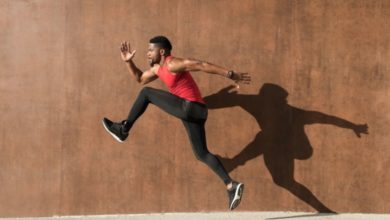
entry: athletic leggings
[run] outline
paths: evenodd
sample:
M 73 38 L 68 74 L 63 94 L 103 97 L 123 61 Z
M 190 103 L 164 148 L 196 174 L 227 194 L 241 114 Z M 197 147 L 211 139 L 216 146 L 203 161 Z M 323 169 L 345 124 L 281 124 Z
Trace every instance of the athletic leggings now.
M 144 112 L 149 104 L 152 103 L 171 115 L 181 119 L 187 131 L 187 133 L 191 142 L 193 151 L 197 159 L 207 164 L 224 182 L 226 184 L 230 183 L 232 180 L 227 173 L 217 157 L 209 152 L 207 148 L 205 132 L 205 128 L 204 126 L 207 119 L 207 107 L 203 104 L 200 103 L 187 101 L 168 92 L 148 87 L 144 87 L 139 94 L 129 113 L 128 118 L 125 124 L 125 130 L 129 131 L 135 122 Z

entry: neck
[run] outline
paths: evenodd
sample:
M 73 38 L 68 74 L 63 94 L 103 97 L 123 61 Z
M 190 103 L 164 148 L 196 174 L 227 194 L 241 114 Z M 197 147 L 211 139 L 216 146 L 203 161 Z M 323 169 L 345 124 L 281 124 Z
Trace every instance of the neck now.
M 166 56 L 162 56 L 162 57 L 159 64 L 160 64 L 161 67 L 165 62 L 168 57 L 172 55 L 168 55 Z

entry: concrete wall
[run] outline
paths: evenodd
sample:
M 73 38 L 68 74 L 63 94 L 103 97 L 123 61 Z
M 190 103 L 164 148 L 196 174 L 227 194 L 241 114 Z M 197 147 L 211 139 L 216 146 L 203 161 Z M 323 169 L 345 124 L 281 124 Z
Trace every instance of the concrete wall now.
M 327 1 L 323 0 L 252 0 L 213 1 L 161 0 L 124 1 L 80 0 L 0 0 L 0 217 L 129 213 L 227 210 L 227 199 L 223 184 L 206 166 L 196 161 L 180 121 L 151 106 L 134 127 L 127 142 L 121 144 L 114 141 L 103 129 L 100 121 L 105 116 L 115 120 L 124 118 L 141 87 L 130 77 L 119 55 L 119 43 L 128 39 L 137 51 L 135 61 L 142 68 L 147 68 L 146 53 L 148 39 L 156 35 L 167 35 L 174 44 L 174 56 L 193 57 L 252 74 L 253 81 L 250 86 L 242 86 L 238 93 L 228 92 L 230 81 L 221 77 L 199 73 L 193 74 L 211 108 L 207 125 L 208 144 L 211 151 L 221 156 L 232 177 L 247 184 L 244 199 L 238 210 L 275 211 L 311 211 L 329 209 L 340 212 L 390 213 L 389 137 L 390 123 L 390 25 L 390 1 L 382 0 Z M 352 128 L 365 123 L 369 125 L 369 134 L 358 138 Z M 161 82 L 155 81 L 150 86 L 164 88 Z M 283 102 L 287 91 L 287 103 Z

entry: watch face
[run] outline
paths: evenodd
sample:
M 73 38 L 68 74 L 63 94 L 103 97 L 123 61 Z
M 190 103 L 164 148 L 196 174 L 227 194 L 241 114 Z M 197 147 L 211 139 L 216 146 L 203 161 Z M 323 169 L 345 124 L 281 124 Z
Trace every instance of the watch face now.
M 229 77 L 227 78 L 232 78 L 233 76 L 233 71 L 229 71 L 227 76 Z

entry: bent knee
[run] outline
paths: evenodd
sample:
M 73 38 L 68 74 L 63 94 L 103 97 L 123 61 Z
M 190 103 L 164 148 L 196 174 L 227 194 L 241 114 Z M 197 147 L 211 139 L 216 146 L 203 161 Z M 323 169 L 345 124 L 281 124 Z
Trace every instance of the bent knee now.
M 145 87 L 142 88 L 140 92 L 141 93 L 149 93 L 153 88 L 145 86 Z

